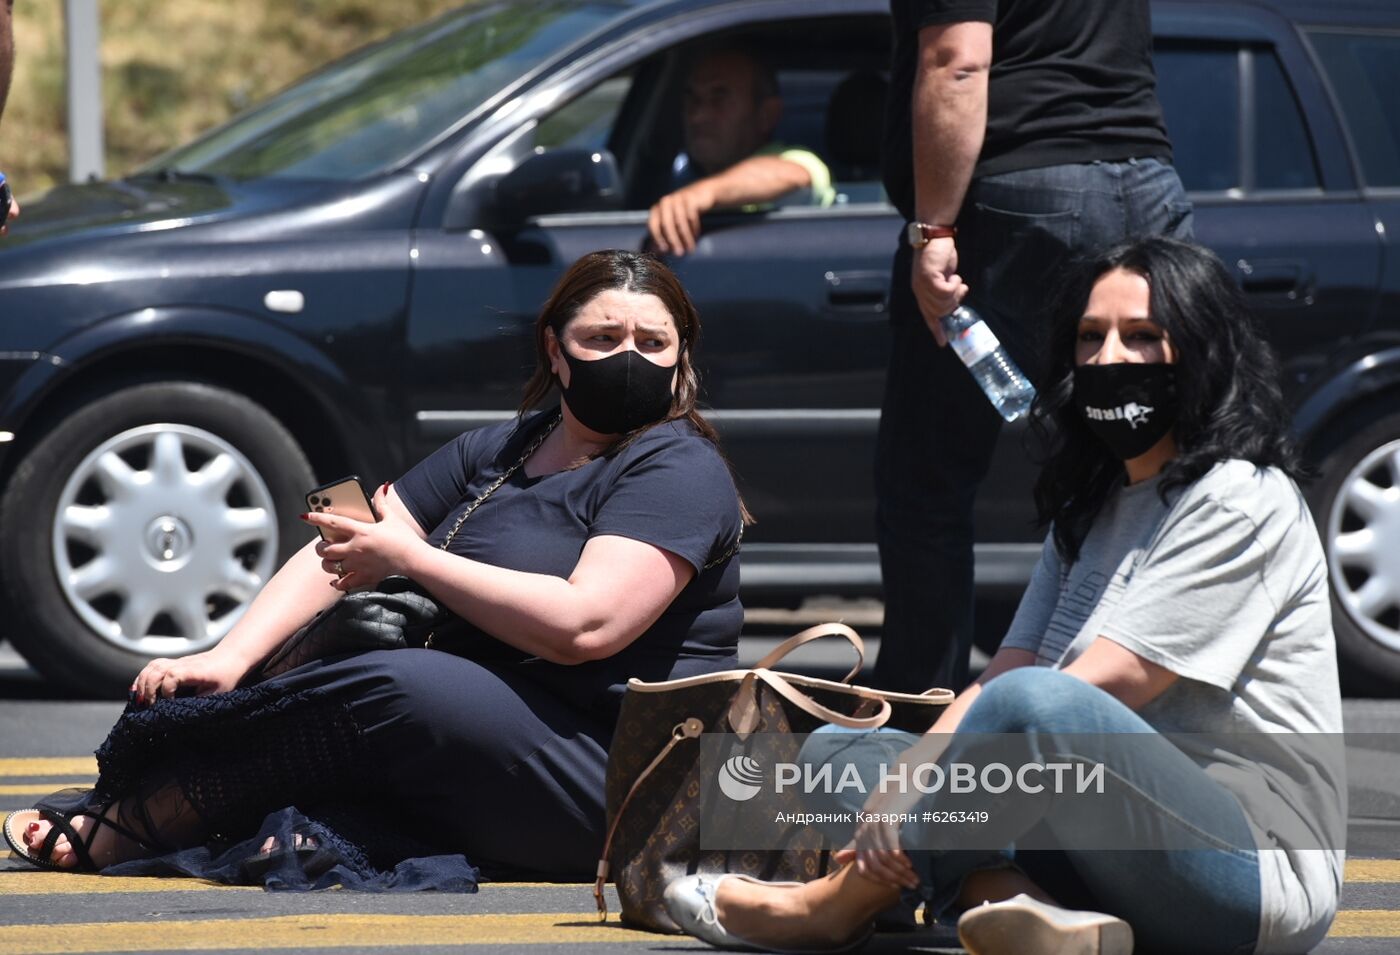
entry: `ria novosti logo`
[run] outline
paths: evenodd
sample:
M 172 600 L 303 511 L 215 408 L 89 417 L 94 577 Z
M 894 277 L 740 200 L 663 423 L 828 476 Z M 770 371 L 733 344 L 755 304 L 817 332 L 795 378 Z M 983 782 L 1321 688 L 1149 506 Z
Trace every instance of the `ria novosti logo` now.
M 747 801 L 758 794 L 764 781 L 764 775 L 761 765 L 751 757 L 746 755 L 738 755 L 730 758 L 721 765 L 718 774 L 718 781 L 721 791 L 729 798 L 736 801 Z
M 980 764 L 953 762 L 945 766 L 933 762 L 910 765 L 901 763 L 893 766 L 882 763 L 875 768 L 878 775 L 877 792 L 934 794 L 943 791 L 955 794 L 984 793 L 999 795 L 1013 788 L 1025 794 L 1105 793 L 1104 763 L 1061 762 L 1047 763 L 1030 762 L 1014 766 L 999 761 Z M 868 794 L 867 780 L 862 777 L 855 763 L 847 763 L 839 769 L 831 763 L 817 765 L 779 762 L 774 765 L 773 791 L 779 795 L 792 788 L 803 794 L 852 792 Z M 722 793 L 733 801 L 746 802 L 759 794 L 768 778 L 761 764 L 749 755 L 730 756 L 718 769 L 717 778 Z

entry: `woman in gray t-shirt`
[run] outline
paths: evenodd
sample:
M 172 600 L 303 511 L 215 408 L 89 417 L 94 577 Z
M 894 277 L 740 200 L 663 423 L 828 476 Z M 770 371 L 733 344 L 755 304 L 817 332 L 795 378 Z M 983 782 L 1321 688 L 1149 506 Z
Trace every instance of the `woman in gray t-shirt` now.
M 769 886 L 727 877 L 690 876 L 667 889 L 676 921 L 701 938 L 791 949 L 851 941 L 906 890 L 918 890 L 934 914 L 958 913 L 961 940 L 973 954 L 1052 952 L 1128 953 L 1133 949 L 1196 952 L 1303 952 L 1323 939 L 1335 913 L 1342 875 L 1346 791 L 1340 756 L 1341 711 L 1325 564 L 1318 536 L 1298 487 L 1276 367 L 1225 267 L 1208 249 L 1152 237 L 1109 250 L 1087 264 L 1056 302 L 1048 381 L 1037 402 L 1032 425 L 1049 443 L 1035 498 L 1052 534 L 1010 630 L 983 676 L 956 698 L 928 735 L 901 749 L 890 735 L 819 732 L 807 742 L 804 758 L 855 763 L 872 796 L 848 795 L 848 808 L 868 812 L 838 873 L 800 887 Z M 983 789 L 961 797 L 886 784 L 960 762 L 988 767 L 992 759 L 1012 766 L 1065 764 L 1105 785 L 1051 798 L 1016 780 L 1005 793 L 982 777 Z M 947 825 L 959 811 L 990 817 L 980 828 Z M 913 826 L 886 820 L 919 809 Z M 881 762 L 892 753 L 904 775 Z

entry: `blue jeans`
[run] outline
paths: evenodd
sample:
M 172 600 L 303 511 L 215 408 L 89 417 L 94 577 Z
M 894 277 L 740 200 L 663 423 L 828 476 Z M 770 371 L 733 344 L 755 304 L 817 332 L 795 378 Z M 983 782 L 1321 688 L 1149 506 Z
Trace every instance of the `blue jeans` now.
M 1001 850 L 908 850 L 922 881 L 921 897 L 938 916 L 947 912 L 970 871 L 1014 865 L 1064 906 L 1112 913 L 1132 925 L 1140 952 L 1249 953 L 1258 939 L 1260 880 L 1255 840 L 1236 799 L 1165 738 L 1110 694 L 1062 672 L 1026 666 L 990 680 L 965 716 L 948 750 L 954 753 L 965 734 L 1024 734 L 1029 758 L 1043 762 L 1067 759 L 1105 763 L 1106 796 L 1086 802 L 1050 799 L 1022 801 L 1000 829 L 1011 843 L 1033 832 L 1058 834 L 1062 848 L 1026 852 L 1009 845 Z M 852 764 L 870 792 L 878 787 L 881 767 L 911 740 L 906 734 L 855 732 L 828 725 L 810 736 L 801 753 L 802 762 L 834 765 L 833 779 Z M 1087 825 L 1132 833 L 1135 844 L 1153 844 L 1160 838 L 1187 849 L 1075 849 L 1073 831 Z M 848 788 L 818 797 L 822 813 L 863 809 L 865 795 Z M 1130 747 L 1094 747 L 1095 737 L 1136 734 Z M 920 811 L 947 805 L 941 790 L 919 804 Z M 1084 818 L 1085 806 L 1092 806 L 1093 818 Z
M 901 239 L 893 266 L 890 307 L 893 337 L 876 452 L 877 529 L 886 617 L 873 682 L 884 688 L 918 693 L 934 685 L 958 690 L 966 684 L 972 638 L 974 497 L 987 472 L 1002 422 L 951 350 L 937 347 L 920 315 L 909 284 L 912 252 Z M 1046 297 L 1068 258 L 1147 233 L 1191 237 L 1191 208 L 1174 169 L 1154 159 L 1058 166 L 984 177 L 973 182 L 959 218 L 959 270 L 969 285 L 969 303 L 981 313 L 1021 367 L 1036 381 L 1044 358 L 1039 336 L 1044 326 Z

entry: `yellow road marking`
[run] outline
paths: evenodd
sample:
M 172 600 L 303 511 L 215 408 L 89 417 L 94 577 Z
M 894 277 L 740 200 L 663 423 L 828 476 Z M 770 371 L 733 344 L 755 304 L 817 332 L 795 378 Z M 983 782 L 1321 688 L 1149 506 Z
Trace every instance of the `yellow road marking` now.
M 83 776 L 95 776 L 98 771 L 95 757 L 77 757 L 0 758 L 0 777 L 26 777 L 56 775 Z
M 482 884 L 482 891 L 504 888 L 562 888 L 585 889 L 591 894 L 595 882 L 589 881 L 587 882 L 490 882 Z
M 58 790 L 72 787 L 83 788 L 91 788 L 94 784 L 94 780 L 88 780 L 57 782 L 17 784 L 0 784 L 0 796 L 43 796 L 53 793 Z
M 36 933 L 31 925 L 0 927 L 0 951 L 17 955 L 64 955 L 68 953 L 150 951 L 204 951 L 238 949 L 389 947 L 395 946 L 624 943 L 656 943 L 657 935 L 623 928 L 616 923 L 601 924 L 584 913 L 500 915 L 383 915 L 323 914 L 241 919 L 215 919 L 182 921 L 51 924 Z M 1400 911 L 1343 911 L 1338 914 L 1330 938 L 1400 938 Z
M 1345 910 L 1338 913 L 1327 938 L 1400 938 L 1400 911 L 1388 910 Z
M 95 894 L 198 891 L 226 888 L 262 891 L 259 886 L 227 886 L 190 878 L 176 877 L 110 877 L 91 874 L 59 872 L 48 870 L 29 869 L 20 871 L 0 873 L 0 897 L 27 895 L 70 894 Z M 12 853 L 9 858 L 19 858 Z
M 1345 882 L 1350 883 L 1400 883 L 1400 859 L 1348 859 L 1345 868 Z
M 0 873 L 0 898 L 20 895 L 136 893 L 204 891 L 215 889 L 261 890 L 260 886 L 230 886 L 184 877 L 111 877 L 92 874 L 59 872 L 29 868 L 23 870 Z M 592 883 L 499 882 L 482 884 L 481 892 L 487 894 L 505 889 L 536 888 L 561 888 L 575 890 L 582 894 L 591 889 Z M 8 858 L 19 859 L 11 852 Z
M 107 877 L 91 874 L 69 873 L 25 869 L 20 871 L 0 872 L 0 896 L 15 895 L 171 891 L 192 891 L 226 887 L 189 878 Z M 1349 861 L 1346 866 L 1346 883 L 1351 884 L 1379 884 L 1400 883 L 1400 859 L 1360 859 Z M 533 889 L 538 888 L 591 889 L 593 883 L 519 882 L 489 882 L 482 884 L 481 891 L 490 892 L 505 889 Z M 8 858 L 18 859 L 12 852 Z
M 559 944 L 658 942 L 658 935 L 622 928 L 617 922 L 599 923 L 591 915 L 576 913 L 548 914 L 478 915 L 403 915 L 316 914 L 261 918 L 178 921 L 51 924 L 36 932 L 33 925 L 0 927 L 0 951 L 14 955 L 59 955 L 63 953 L 153 951 L 203 951 L 237 949 L 324 948 L 460 945 Z
M 196 892 L 205 889 L 236 888 L 256 888 L 256 886 L 227 886 L 183 878 L 116 878 L 73 872 L 40 871 L 29 869 L 0 873 L 0 895 L 49 895 L 53 893 L 121 892 Z M 1400 858 L 1355 858 L 1347 863 L 1347 885 L 1373 885 L 1400 884 Z M 591 882 L 482 882 L 482 892 L 496 892 L 506 889 L 592 889 Z M 19 858 L 12 852 L 8 858 Z

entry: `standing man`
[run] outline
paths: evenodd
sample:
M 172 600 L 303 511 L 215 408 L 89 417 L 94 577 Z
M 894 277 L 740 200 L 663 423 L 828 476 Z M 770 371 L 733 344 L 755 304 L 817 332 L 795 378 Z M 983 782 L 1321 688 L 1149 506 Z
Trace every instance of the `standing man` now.
M 2 116 L 8 95 L 13 68 L 14 52 L 12 26 L 13 0 L 5 0 L 0 7 L 0 116 Z M 18 204 L 11 202 L 7 218 L 13 218 L 18 215 Z M 4 219 L 0 217 L 0 236 L 8 232 L 8 227 Z
M 960 690 L 967 682 L 973 620 L 973 501 L 990 462 L 1001 421 L 947 344 L 937 322 L 966 295 L 1033 381 L 1038 370 L 1037 330 L 1045 296 L 1069 256 L 1143 233 L 1190 236 L 1191 209 L 1175 171 L 1155 87 L 1148 0 L 891 0 L 895 39 L 884 151 L 886 189 L 907 223 L 893 267 L 891 302 L 893 346 L 878 439 L 876 469 L 878 538 L 885 599 L 885 622 L 874 682 L 889 689 L 919 691 L 935 685 Z

